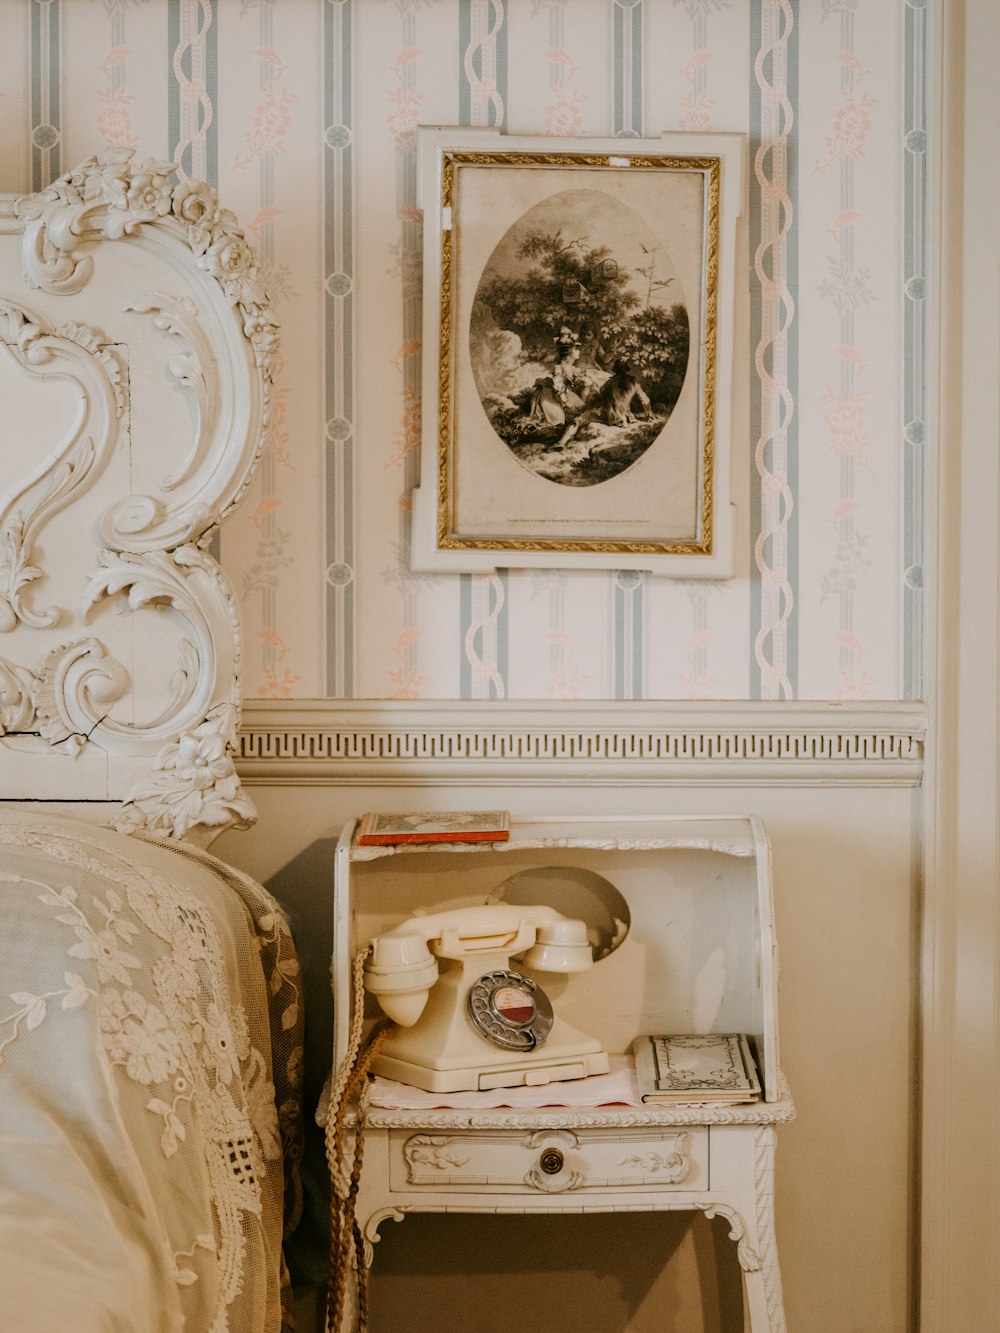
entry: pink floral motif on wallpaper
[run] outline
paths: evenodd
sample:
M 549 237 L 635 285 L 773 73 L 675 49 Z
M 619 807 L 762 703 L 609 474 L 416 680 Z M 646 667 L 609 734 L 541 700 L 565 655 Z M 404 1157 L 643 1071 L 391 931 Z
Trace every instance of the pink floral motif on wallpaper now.
M 582 131 L 584 123 L 583 107 L 589 96 L 577 88 L 567 88 L 580 69 L 564 50 L 551 49 L 545 52 L 546 58 L 554 65 L 560 68 L 559 83 L 545 112 L 545 133 L 557 136 L 574 136 Z
M 816 161 L 813 171 L 822 172 L 828 170 L 835 164 L 845 159 L 857 160 L 864 157 L 865 144 L 873 125 L 871 111 L 878 101 L 865 91 L 859 98 L 856 87 L 852 86 L 844 90 L 841 95 L 841 105 L 835 115 L 832 131 L 825 140 L 827 157 Z
M 836 455 L 847 455 L 866 471 L 872 471 L 872 465 L 868 455 L 869 438 L 865 428 L 865 404 L 869 396 L 868 390 L 852 388 L 842 395 L 828 386 L 820 396 L 820 402 L 827 408 L 822 417 L 828 432 L 828 441 L 832 452 Z
M 546 636 L 553 648 L 555 655 L 555 661 L 552 668 L 552 682 L 546 690 L 547 697 L 568 699 L 581 697 L 583 687 L 588 679 L 587 675 L 572 665 L 572 659 L 578 647 L 564 631 L 552 628 L 546 631 Z
M 281 215 L 282 210 L 275 206 L 269 206 L 260 209 L 246 225 L 245 228 L 247 235 L 254 243 L 258 242 L 263 228 Z
M 838 214 L 827 230 L 833 239 L 837 240 L 840 234 L 846 227 L 851 225 L 861 219 L 861 214 L 852 210 L 845 210 Z
M 266 495 L 260 499 L 254 509 L 250 514 L 250 520 L 256 527 L 261 528 L 265 516 L 280 507 L 283 502 L 279 497 L 272 495 Z
M 683 68 L 682 72 L 690 87 L 690 91 L 679 96 L 680 105 L 686 109 L 679 123 L 680 129 L 687 131 L 705 131 L 712 128 L 711 112 L 718 102 L 706 92 L 704 86 L 704 74 L 706 65 L 714 58 L 714 53 L 707 50 L 700 50 L 693 54 Z
M 277 51 L 271 48 L 257 47 L 254 53 L 261 62 L 271 65 L 279 77 L 283 77 L 288 71 L 288 67 Z
M 269 698 L 286 698 L 292 696 L 295 685 L 301 680 L 300 676 L 287 667 L 282 669 L 280 664 L 290 650 L 287 644 L 275 630 L 265 629 L 257 632 L 257 639 L 276 654 L 275 659 L 264 665 L 258 688 L 258 697 Z
M 403 400 L 404 408 L 398 427 L 392 436 L 393 452 L 384 467 L 400 467 L 404 465 L 407 458 L 420 444 L 421 426 L 421 396 L 412 385 L 403 385 Z
M 861 501 L 852 498 L 841 501 L 834 509 L 826 521 L 839 533 L 842 522 L 861 508 Z
M 266 599 L 275 595 L 279 587 L 281 571 L 294 563 L 288 552 L 291 534 L 271 524 L 264 526 L 265 518 L 281 506 L 281 500 L 274 496 L 265 495 L 258 502 L 249 518 L 261 533 L 253 562 L 244 572 L 241 587 L 241 598 L 245 602 L 255 593 Z M 269 626 L 257 631 L 255 636 L 267 659 L 262 665 L 256 688 L 256 697 L 290 697 L 301 677 L 288 667 L 280 665 L 291 649 L 274 628 Z
M 873 690 L 877 683 L 877 677 L 871 673 L 860 669 L 861 660 L 866 656 L 868 651 L 858 639 L 850 633 L 842 632 L 836 636 L 836 642 L 848 658 L 848 662 L 838 675 L 839 684 L 835 692 L 835 698 L 847 700 L 862 700 L 870 698 Z
M 114 148 L 135 148 L 138 143 L 132 127 L 130 107 L 136 100 L 135 96 L 127 92 L 117 76 L 121 74 L 119 67 L 131 52 L 128 47 L 118 46 L 110 50 L 101 67 L 107 86 L 97 91 L 97 101 L 103 105 L 97 117 L 97 127 L 107 146 Z
M 390 697 L 400 699 L 416 699 L 421 697 L 421 686 L 426 683 L 426 677 L 407 664 L 407 647 L 421 638 L 423 631 L 415 627 L 410 627 L 402 631 L 391 650 L 399 665 L 387 672 L 392 689 Z
M 279 675 L 277 666 L 271 663 L 264 666 L 261 679 L 259 684 L 257 697 L 264 698 L 288 698 L 293 696 L 294 686 L 302 679 L 299 675 L 287 669 Z
M 402 373 L 404 364 L 409 358 L 418 354 L 422 348 L 422 342 L 418 340 L 408 340 L 401 343 L 392 360 L 392 364 L 397 373 Z
M 709 630 L 695 632 L 681 651 L 690 664 L 691 670 L 679 677 L 679 682 L 684 698 L 696 700 L 706 700 L 716 698 L 719 682 L 704 669 L 707 646 L 716 639 L 716 635 Z
M 414 152 L 416 148 L 416 131 L 421 121 L 421 108 L 427 98 L 408 85 L 407 68 L 421 53 L 420 48 L 410 47 L 402 50 L 389 68 L 396 81 L 396 87 L 388 90 L 387 96 L 390 103 L 387 125 L 399 152 Z
M 293 123 L 291 107 L 297 96 L 286 89 L 276 90 L 272 85 L 262 90 L 262 95 L 255 108 L 252 126 L 243 136 L 248 148 L 247 156 L 235 158 L 234 169 L 243 169 L 266 154 L 276 155 L 284 152 L 286 136 Z
M 288 386 L 278 386 L 274 387 L 272 402 L 272 421 L 266 447 L 277 463 L 289 471 L 295 472 L 296 466 L 291 454 L 291 432 L 287 429 Z

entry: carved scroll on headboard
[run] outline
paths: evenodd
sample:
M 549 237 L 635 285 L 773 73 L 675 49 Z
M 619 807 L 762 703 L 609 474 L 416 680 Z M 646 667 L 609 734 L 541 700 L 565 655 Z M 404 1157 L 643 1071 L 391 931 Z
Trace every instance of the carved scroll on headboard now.
M 235 596 L 208 547 L 214 530 L 244 495 L 267 438 L 278 335 L 254 256 L 236 220 L 206 183 L 178 178 L 169 163 L 133 165 L 130 153 L 114 151 L 88 160 L 37 195 L 0 197 L 0 748 L 0 798 L 122 801 L 117 823 L 177 837 L 254 818 L 253 806 L 241 791 L 230 754 L 239 715 L 240 632 Z

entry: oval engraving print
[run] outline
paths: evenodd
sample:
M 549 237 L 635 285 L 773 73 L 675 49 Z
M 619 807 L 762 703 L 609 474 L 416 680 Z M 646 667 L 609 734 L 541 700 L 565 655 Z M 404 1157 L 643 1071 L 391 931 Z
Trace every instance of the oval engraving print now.
M 689 314 L 668 250 L 636 213 L 612 195 L 601 190 L 577 189 L 555 193 L 526 211 L 506 232 L 489 258 L 478 283 L 470 319 L 470 355 L 478 396 L 494 431 L 521 465 L 547 480 L 566 486 L 593 486 L 615 477 L 637 462 L 663 430 L 681 392 L 689 360 Z

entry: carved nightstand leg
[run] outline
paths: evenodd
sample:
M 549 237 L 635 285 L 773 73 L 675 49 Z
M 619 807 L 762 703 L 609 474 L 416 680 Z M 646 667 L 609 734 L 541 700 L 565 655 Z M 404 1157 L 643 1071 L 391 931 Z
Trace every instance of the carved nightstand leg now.
M 752 1271 L 744 1271 L 745 1309 L 745 1327 L 748 1333 L 787 1333 L 780 1273 L 778 1262 L 774 1220 L 774 1167 L 775 1131 L 773 1125 L 756 1128 L 754 1142 L 754 1187 L 755 1207 L 753 1219 L 748 1218 L 748 1229 L 755 1233 L 754 1247 L 759 1258 L 759 1266 Z

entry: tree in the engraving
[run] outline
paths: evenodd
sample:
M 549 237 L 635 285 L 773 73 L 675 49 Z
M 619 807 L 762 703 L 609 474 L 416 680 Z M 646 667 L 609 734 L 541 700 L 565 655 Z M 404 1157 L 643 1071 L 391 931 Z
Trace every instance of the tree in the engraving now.
M 640 312 L 623 332 L 617 346 L 618 358 L 632 365 L 647 388 L 654 405 L 672 407 L 679 397 L 687 365 L 690 341 L 689 324 L 686 308 L 678 303 L 668 309 L 659 305 L 650 305 Z
M 631 274 L 621 270 L 608 246 L 589 247 L 587 236 L 567 238 L 561 229 L 550 233 L 530 231 L 518 247 L 517 255 L 526 265 L 517 277 L 493 273 L 484 284 L 481 295 L 499 326 L 514 331 L 521 339 L 524 352 L 537 360 L 549 354 L 561 327 L 567 326 L 591 341 L 609 340 L 620 332 L 640 306 L 640 298 L 631 287 Z
M 686 308 L 678 302 L 668 308 L 661 303 L 661 295 L 674 279 L 657 277 L 655 250 L 642 247 L 649 260 L 633 271 L 618 262 L 611 247 L 591 244 L 588 235 L 568 236 L 561 227 L 554 231 L 529 230 L 515 252 L 523 267 L 515 274 L 487 271 L 477 296 L 498 326 L 519 336 L 523 357 L 540 362 L 550 358 L 561 329 L 568 327 L 579 337 L 582 349 L 597 365 L 610 370 L 616 362 L 627 361 L 641 377 L 654 403 L 669 408 L 676 402 L 688 360 L 689 330 Z

